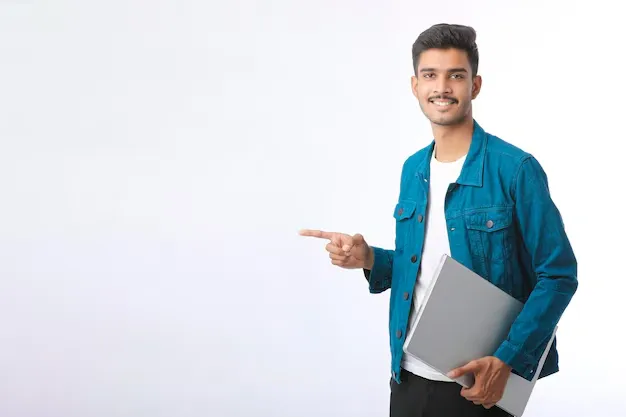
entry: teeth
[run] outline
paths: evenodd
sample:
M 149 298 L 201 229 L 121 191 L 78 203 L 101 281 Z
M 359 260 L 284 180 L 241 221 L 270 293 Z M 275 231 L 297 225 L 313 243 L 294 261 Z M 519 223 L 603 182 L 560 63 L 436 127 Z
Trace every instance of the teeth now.
M 447 106 L 452 104 L 452 102 L 448 101 L 434 101 L 433 103 L 439 106 Z

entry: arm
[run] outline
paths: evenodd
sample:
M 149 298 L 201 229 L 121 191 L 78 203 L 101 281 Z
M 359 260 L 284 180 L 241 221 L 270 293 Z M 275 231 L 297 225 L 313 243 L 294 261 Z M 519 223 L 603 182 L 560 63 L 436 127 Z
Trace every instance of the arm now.
M 395 251 L 385 249 L 378 247 L 370 247 L 370 258 L 366 264 L 364 270 L 365 277 L 369 283 L 369 291 L 373 294 L 381 293 L 391 288 L 393 265 Z M 404 162 L 401 170 L 400 187 L 400 196 L 410 178 L 411 173 L 415 171 L 410 164 L 411 160 L 410 158 Z
M 532 379 L 539 359 L 553 331 L 577 289 L 577 262 L 565 230 L 561 216 L 550 195 L 546 175 L 536 159 L 530 156 L 521 163 L 511 191 L 515 201 L 515 212 L 523 244 L 528 252 L 537 280 L 536 284 L 518 317 L 513 324 L 507 339 L 497 350 L 494 355 L 517 371 L 523 378 Z

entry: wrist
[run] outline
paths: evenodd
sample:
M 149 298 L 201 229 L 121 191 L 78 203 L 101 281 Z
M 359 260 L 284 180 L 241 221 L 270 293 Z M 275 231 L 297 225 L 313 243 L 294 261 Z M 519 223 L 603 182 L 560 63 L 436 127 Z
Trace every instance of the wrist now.
M 372 270 L 374 262 L 374 251 L 372 247 L 368 247 L 368 254 L 365 260 L 364 264 L 364 268 L 368 270 Z
M 495 357 L 499 366 L 503 369 L 508 370 L 506 371 L 511 371 L 512 369 L 512 367 L 510 365 L 503 361 L 499 358 Z

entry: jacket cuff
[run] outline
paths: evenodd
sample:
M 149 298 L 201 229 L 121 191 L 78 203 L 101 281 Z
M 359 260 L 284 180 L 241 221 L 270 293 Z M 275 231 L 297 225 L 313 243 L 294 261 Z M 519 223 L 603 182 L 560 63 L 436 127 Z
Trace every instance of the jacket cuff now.
M 374 261 L 371 271 L 364 268 L 364 274 L 369 283 L 369 289 L 370 293 L 381 293 L 390 287 L 391 273 L 392 268 L 387 251 L 381 248 L 376 247 L 372 247 L 374 255 Z
M 534 376 L 536 364 L 534 358 L 524 353 L 518 348 L 507 341 L 504 341 L 493 355 L 511 367 L 514 372 L 530 382 Z

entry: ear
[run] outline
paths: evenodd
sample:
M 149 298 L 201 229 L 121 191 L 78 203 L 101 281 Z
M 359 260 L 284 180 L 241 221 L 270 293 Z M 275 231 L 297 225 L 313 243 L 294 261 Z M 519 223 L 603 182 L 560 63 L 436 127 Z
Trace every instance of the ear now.
M 418 98 L 418 94 L 417 89 L 418 80 L 416 76 L 412 76 L 411 79 L 411 88 L 413 95 L 417 98 Z
M 476 75 L 473 79 L 472 84 L 472 100 L 476 98 L 480 92 L 482 85 L 482 78 L 480 75 Z

